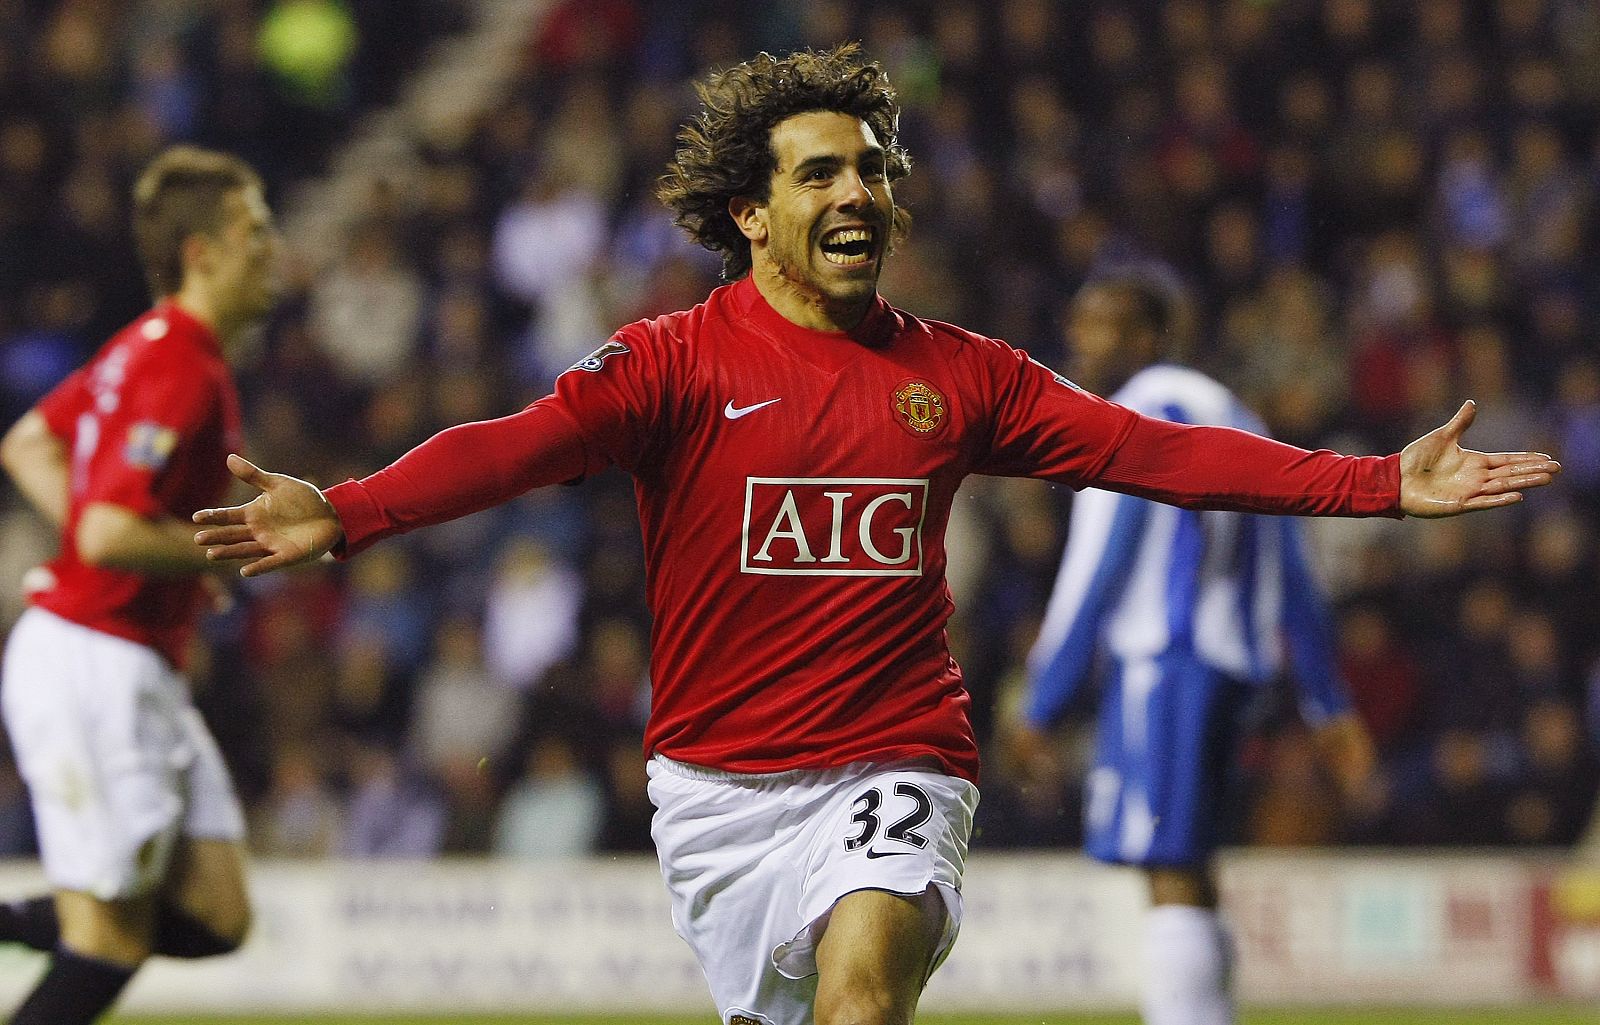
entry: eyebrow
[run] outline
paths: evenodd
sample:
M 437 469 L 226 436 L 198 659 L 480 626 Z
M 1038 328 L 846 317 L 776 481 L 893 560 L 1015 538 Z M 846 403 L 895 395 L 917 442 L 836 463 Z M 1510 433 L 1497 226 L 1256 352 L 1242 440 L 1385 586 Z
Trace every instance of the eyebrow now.
M 803 176 L 812 170 L 822 168 L 832 168 L 840 166 L 844 163 L 845 158 L 835 154 L 821 154 L 806 159 L 797 164 L 791 173 L 796 176 Z M 863 162 L 875 158 L 881 161 L 886 160 L 886 152 L 882 147 L 874 145 L 861 150 L 860 158 Z

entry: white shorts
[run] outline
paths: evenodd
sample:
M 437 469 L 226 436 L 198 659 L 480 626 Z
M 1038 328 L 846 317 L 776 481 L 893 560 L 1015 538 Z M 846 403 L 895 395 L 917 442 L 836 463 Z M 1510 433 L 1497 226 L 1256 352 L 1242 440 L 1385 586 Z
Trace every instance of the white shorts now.
M 6 646 L 0 685 L 0 704 L 18 767 L 29 788 L 45 874 L 53 887 L 111 900 L 148 892 L 163 880 L 177 836 L 238 841 L 244 838 L 244 819 L 219 750 L 190 699 L 187 681 L 151 648 L 67 621 L 34 607 L 20 617 Z
M 912 896 L 934 888 L 944 901 L 947 921 L 932 964 L 941 963 L 953 944 L 963 915 L 960 888 L 978 794 L 973 784 L 919 763 L 880 764 L 860 763 L 831 769 L 755 775 L 729 773 L 685 765 L 657 755 L 649 764 L 649 795 L 656 808 L 652 833 L 670 894 L 675 928 L 697 954 L 723 1022 L 733 1025 L 810 1025 L 816 985 L 815 947 L 834 903 L 854 890 L 874 889 Z

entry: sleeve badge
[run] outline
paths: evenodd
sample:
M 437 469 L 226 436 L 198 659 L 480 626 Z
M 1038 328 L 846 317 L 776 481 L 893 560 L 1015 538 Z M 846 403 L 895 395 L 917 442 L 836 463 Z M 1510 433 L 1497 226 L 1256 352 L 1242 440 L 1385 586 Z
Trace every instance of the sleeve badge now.
M 176 430 L 151 421 L 140 421 L 129 427 L 124 453 L 124 461 L 131 466 L 151 470 L 159 470 L 165 465 L 178 443 L 179 436 Z
M 573 365 L 572 370 L 582 370 L 590 372 L 599 372 L 608 358 L 616 355 L 625 354 L 631 351 L 626 345 L 616 339 L 612 339 L 589 356 Z

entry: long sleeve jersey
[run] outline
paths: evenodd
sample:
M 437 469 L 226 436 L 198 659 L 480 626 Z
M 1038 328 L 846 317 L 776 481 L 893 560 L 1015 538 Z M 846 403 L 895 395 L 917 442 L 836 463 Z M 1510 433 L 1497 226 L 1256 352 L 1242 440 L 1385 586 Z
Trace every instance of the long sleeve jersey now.
M 1239 430 L 1171 425 L 1089 394 L 1004 343 L 898 311 L 880 300 L 853 332 L 809 331 L 782 318 L 748 278 L 718 289 L 694 309 L 630 325 L 558 379 L 554 392 L 511 417 L 448 429 L 377 474 L 328 489 L 351 554 L 385 536 L 483 509 L 530 489 L 619 466 L 634 477 L 653 623 L 648 749 L 681 761 L 737 772 L 769 772 L 873 760 L 928 758 L 963 778 L 977 779 L 977 753 L 964 686 L 944 635 L 952 605 L 945 579 L 945 530 L 956 489 L 968 474 L 1033 476 L 1080 488 L 1091 484 L 1194 507 L 1344 515 L 1398 514 L 1398 460 L 1299 450 Z

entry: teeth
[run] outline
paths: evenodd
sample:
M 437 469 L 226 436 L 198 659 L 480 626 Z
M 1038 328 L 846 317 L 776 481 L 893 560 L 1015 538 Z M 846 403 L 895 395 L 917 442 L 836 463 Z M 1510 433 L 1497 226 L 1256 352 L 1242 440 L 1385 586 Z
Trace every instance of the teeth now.
M 871 242 L 873 237 L 872 230 L 863 228 L 852 228 L 848 229 L 839 229 L 830 233 L 824 238 L 824 242 L 831 244 L 844 244 L 852 242 Z

